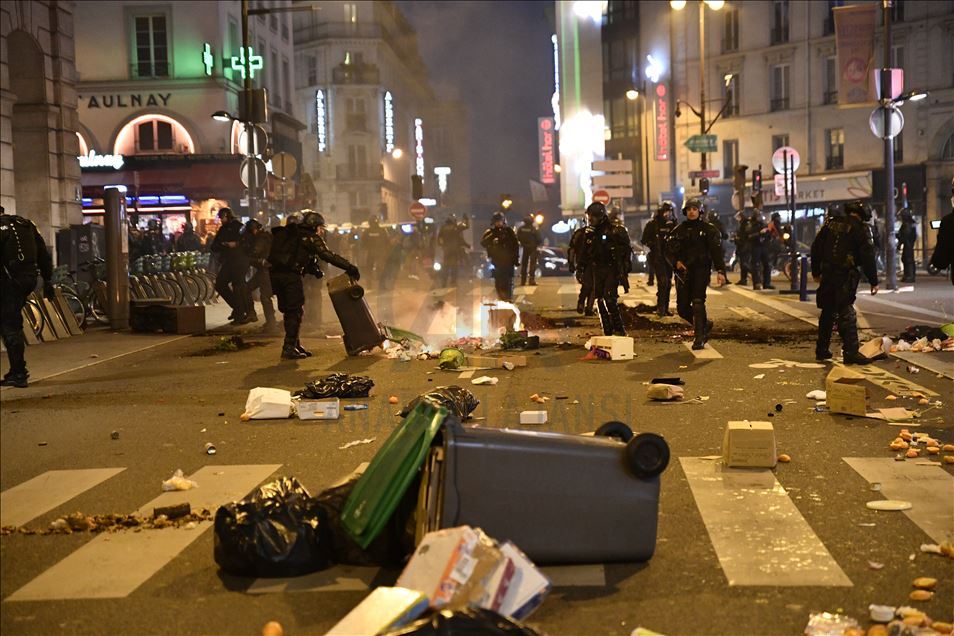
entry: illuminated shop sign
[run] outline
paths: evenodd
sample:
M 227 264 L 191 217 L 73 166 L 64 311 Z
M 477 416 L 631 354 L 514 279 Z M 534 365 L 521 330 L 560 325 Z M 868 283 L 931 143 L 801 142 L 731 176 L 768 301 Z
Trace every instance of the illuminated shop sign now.
M 657 84 L 655 88 L 655 97 L 653 102 L 654 116 L 655 157 L 657 161 L 664 161 L 668 160 L 670 151 L 668 99 L 666 84 Z
M 239 73 L 244 81 L 246 74 L 246 47 L 240 47 L 240 56 L 233 56 L 229 58 L 230 68 Z M 255 71 L 263 69 L 263 57 L 255 54 L 253 47 L 247 47 L 248 55 L 249 78 L 254 79 L 255 75 Z
M 549 117 L 542 117 L 538 119 L 538 144 L 540 181 L 545 184 L 555 184 L 555 179 L 554 165 L 555 163 L 555 132 L 554 119 Z
M 394 149 L 394 124 L 393 101 L 392 94 L 388 90 L 384 95 L 384 131 L 385 151 L 391 153 Z
M 434 172 L 438 179 L 438 188 L 441 193 L 446 192 L 447 187 L 448 175 L 452 172 L 450 167 L 435 167 Z
M 551 105 L 554 117 L 554 130 L 559 130 L 561 122 L 559 97 L 560 93 L 559 53 L 558 52 L 558 40 L 555 34 L 550 37 L 553 45 L 554 83 L 554 91 L 551 97 Z
M 120 154 L 112 155 L 114 154 L 99 155 L 92 148 L 87 155 L 78 157 L 81 168 L 111 168 L 115 170 L 121 169 L 124 163 L 124 157 Z
M 88 98 L 87 108 L 111 108 L 115 107 L 124 108 L 149 106 L 167 106 L 171 97 L 171 93 L 161 94 L 163 93 L 151 93 L 146 95 L 140 94 L 115 94 L 93 95 Z M 80 95 L 80 100 L 84 97 Z
M 212 51 L 211 43 L 205 42 L 202 54 L 202 61 L 205 73 L 208 76 L 212 76 L 214 67 L 214 57 Z
M 325 95 L 323 90 L 320 89 L 316 91 L 315 101 L 316 111 L 316 131 L 318 150 L 320 152 L 324 152 L 327 146 L 326 139 L 327 132 L 326 123 Z
M 414 125 L 415 150 L 416 156 L 416 174 L 423 176 L 424 174 L 423 138 L 423 134 L 422 119 L 418 118 L 414 118 Z

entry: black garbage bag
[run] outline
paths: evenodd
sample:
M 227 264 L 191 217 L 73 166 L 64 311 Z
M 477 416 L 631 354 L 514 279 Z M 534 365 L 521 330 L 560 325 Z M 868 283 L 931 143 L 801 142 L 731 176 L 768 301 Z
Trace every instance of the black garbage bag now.
M 399 415 L 405 417 L 422 401 L 427 401 L 438 407 L 443 406 L 458 417 L 462 421 L 469 419 L 471 414 L 479 404 L 479 400 L 468 390 L 462 387 L 454 385 L 437 387 L 431 391 L 420 395 L 407 404 L 401 411 Z
M 220 507 L 216 513 L 214 523 L 214 557 L 217 564 L 229 574 L 253 577 L 278 577 L 295 576 L 324 569 L 332 564 L 329 545 L 326 536 L 324 512 L 310 496 L 306 489 L 294 478 L 283 477 L 260 488 L 251 498 Z
M 516 622 L 491 610 L 479 608 L 467 608 L 458 611 L 446 610 L 436 612 L 425 618 L 420 619 L 408 625 L 380 634 L 383 636 L 541 636 L 536 630 Z
M 360 476 L 356 474 L 343 483 L 331 487 L 317 495 L 314 499 L 326 520 L 327 544 L 331 552 L 331 558 L 336 563 L 346 565 L 392 567 L 401 567 L 414 551 L 415 515 L 420 479 L 415 479 L 382 532 L 366 549 L 362 549 L 350 536 L 341 522 L 341 515 L 346 502 Z
M 912 325 L 899 335 L 899 339 L 912 343 L 925 336 L 930 341 L 935 339 L 946 340 L 948 337 L 939 327 L 926 325 Z
M 374 384 L 370 377 L 352 375 L 340 373 L 336 373 L 306 384 L 305 388 L 298 391 L 293 395 L 309 399 L 323 399 L 335 397 L 340 398 L 354 398 L 367 397 Z

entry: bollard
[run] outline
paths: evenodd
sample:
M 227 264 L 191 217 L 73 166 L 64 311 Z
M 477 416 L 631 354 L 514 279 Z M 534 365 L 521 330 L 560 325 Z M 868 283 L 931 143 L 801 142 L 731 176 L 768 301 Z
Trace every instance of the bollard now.
M 127 329 L 129 325 L 129 312 L 128 233 L 126 218 L 125 195 L 119 188 L 107 188 L 104 193 L 107 278 L 107 310 L 111 329 Z
M 802 254 L 800 261 L 800 276 L 799 297 L 800 301 L 808 301 L 808 296 L 807 284 L 808 280 L 808 257 L 803 255 Z

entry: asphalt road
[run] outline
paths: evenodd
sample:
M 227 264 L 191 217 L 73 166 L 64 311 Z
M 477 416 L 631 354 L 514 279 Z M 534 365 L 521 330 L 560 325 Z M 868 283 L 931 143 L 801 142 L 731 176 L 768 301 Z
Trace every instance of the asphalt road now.
M 922 575 L 939 579 L 934 600 L 916 605 L 937 620 L 951 620 L 954 574 L 950 561 L 918 551 L 921 544 L 938 541 L 936 527 L 917 515 L 867 510 L 866 501 L 885 498 L 845 458 L 879 458 L 886 490 L 893 463 L 887 445 L 900 429 L 886 422 L 815 412 L 807 391 L 823 388 L 827 368 L 813 368 L 813 326 L 749 294 L 722 287 L 709 297 L 716 324 L 712 345 L 722 358 L 700 361 L 681 343 L 686 330 L 677 319 L 648 319 L 635 331 L 637 358 L 628 362 L 581 361 L 586 333 L 596 333 L 595 318 L 580 319 L 568 308 L 570 279 L 544 279 L 536 290 L 520 289 L 524 308 L 550 320 L 540 334 L 549 345 L 530 355 L 527 368 L 489 373 L 501 379 L 497 386 L 473 386 L 453 373 L 436 371 L 434 362 L 390 360 L 380 353 L 348 359 L 339 339 L 306 338 L 316 357 L 298 362 L 279 362 L 280 340 L 247 336 L 260 345 L 241 351 L 206 354 L 220 336 L 189 338 L 39 382 L 25 390 L 2 389 L 0 434 L 0 491 L 6 492 L 48 471 L 114 468 L 125 469 L 31 518 L 25 525 L 39 528 L 72 511 L 94 514 L 133 512 L 160 495 L 160 483 L 180 467 L 187 476 L 207 467 L 206 490 L 231 466 L 280 466 L 257 476 L 245 492 L 277 475 L 294 475 L 315 494 L 370 459 L 399 421 L 386 398 L 395 394 L 402 403 L 438 384 L 465 383 L 482 402 L 475 413 L 479 426 L 517 427 L 519 410 L 541 408 L 528 399 L 533 392 L 568 398 L 548 402 L 549 423 L 535 428 L 574 434 L 587 432 L 612 419 L 665 436 L 673 458 L 662 478 L 656 554 L 649 562 L 558 571 L 559 584 L 528 622 L 550 634 L 628 634 L 638 625 L 666 634 L 801 634 L 811 611 L 842 611 L 866 623 L 868 604 L 910 605 L 911 580 Z M 132 554 L 108 554 L 92 568 L 60 570 L 91 588 L 116 586 L 134 570 L 156 571 L 112 598 L 71 599 L 40 589 L 39 600 L 15 600 L 39 578 L 95 540 L 93 534 L 0 537 L 1 630 L 5 634 L 257 634 L 269 619 L 283 623 L 287 634 L 322 634 L 367 594 L 367 585 L 392 584 L 397 572 L 335 570 L 323 582 L 254 594 L 264 583 L 221 575 L 213 559 L 213 531 L 200 526 L 179 551 L 151 566 L 148 543 L 132 543 Z M 367 411 L 347 412 L 335 423 L 239 421 L 249 389 L 258 386 L 300 388 L 305 381 L 332 371 L 370 375 L 376 383 Z M 701 457 L 719 455 L 728 420 L 771 420 L 780 451 L 793 459 L 741 486 L 724 479 L 723 487 L 752 502 L 747 510 L 706 490 L 706 480 L 689 476 Z M 905 363 L 890 359 L 871 366 L 918 385 L 939 407 L 924 412 L 915 428 L 954 444 L 952 380 L 929 372 L 908 374 Z M 921 318 L 929 325 L 948 321 L 904 308 L 906 304 L 947 316 L 954 314 L 949 286 L 937 279 L 924 283 L 935 296 L 925 300 L 918 291 L 884 296 L 902 307 L 859 300 L 862 313 L 892 314 L 876 327 L 890 332 Z M 434 297 L 401 291 L 390 312 L 407 326 L 439 322 L 461 297 L 456 290 Z M 916 511 L 946 511 L 954 498 L 954 467 L 923 466 L 926 494 L 919 478 L 907 490 Z M 844 574 L 839 584 L 813 584 L 811 564 L 783 568 L 785 547 L 772 544 L 773 536 L 791 533 L 800 541 L 821 544 L 816 563 Z M 687 404 L 651 403 L 645 396 L 647 380 L 666 374 L 684 378 Z M 898 390 L 904 383 L 883 377 L 867 384 L 872 406 L 924 407 Z M 760 508 L 760 497 L 770 492 L 790 511 L 780 522 L 773 507 Z M 769 299 L 810 317 L 814 306 L 773 295 Z M 654 291 L 634 284 L 630 305 L 646 301 Z M 775 548 L 764 553 L 750 549 L 753 535 Z M 761 575 L 777 576 L 777 584 L 745 584 Z M 579 473 L 579 481 L 597 492 L 606 487 Z M 349 441 L 371 439 L 375 441 L 340 450 Z M 218 447 L 215 457 L 204 453 L 207 441 Z M 576 522 L 588 511 L 567 511 Z M 954 515 L 946 526 L 949 540 L 954 529 Z M 377 310 L 382 298 L 368 292 Z M 480 296 L 468 286 L 466 298 Z

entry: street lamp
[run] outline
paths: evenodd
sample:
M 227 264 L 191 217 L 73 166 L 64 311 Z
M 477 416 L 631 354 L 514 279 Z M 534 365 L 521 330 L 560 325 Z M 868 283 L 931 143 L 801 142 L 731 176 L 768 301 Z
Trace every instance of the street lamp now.
M 639 91 L 635 89 L 628 89 L 625 94 L 626 98 L 631 101 L 635 101 L 639 95 Z
M 212 114 L 212 119 L 219 122 L 228 123 L 236 119 L 236 118 L 226 111 L 222 110 L 218 110 Z
M 705 75 L 705 8 L 708 4 L 710 9 L 717 11 L 722 9 L 725 4 L 724 0 L 699 0 L 699 31 L 700 43 L 699 47 L 700 57 L 699 65 L 700 71 L 700 134 L 705 135 L 707 131 L 706 124 Z M 684 9 L 687 4 L 685 0 L 670 0 L 670 7 L 677 11 Z M 707 167 L 707 155 L 704 151 L 701 155 L 701 168 L 704 172 Z
M 393 148 L 395 149 L 391 152 L 391 156 L 395 159 L 400 159 L 403 155 L 403 150 L 399 148 Z

